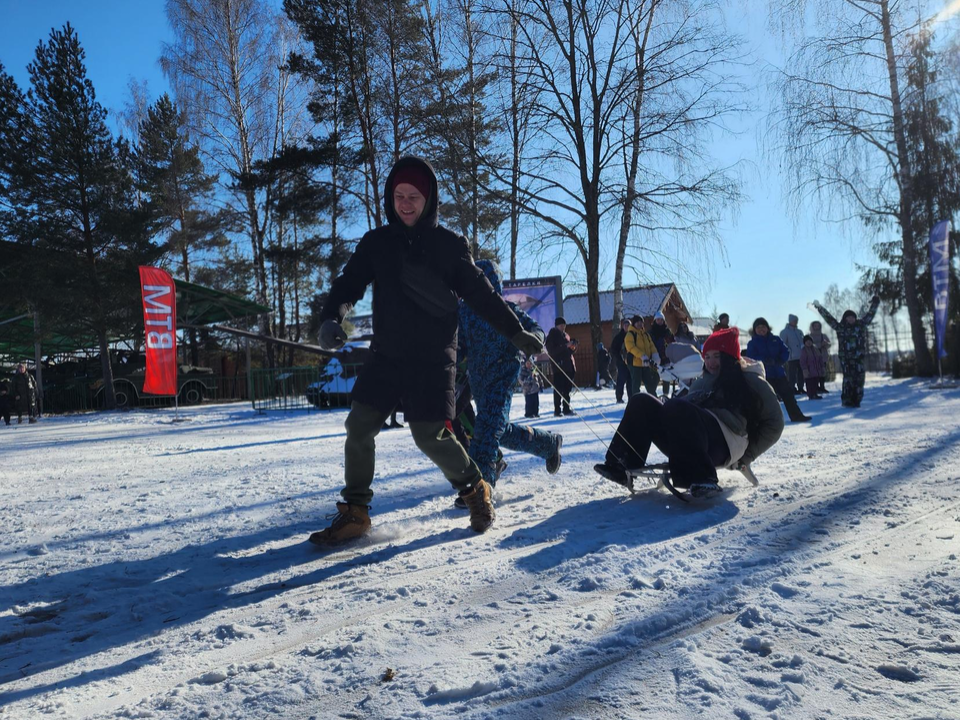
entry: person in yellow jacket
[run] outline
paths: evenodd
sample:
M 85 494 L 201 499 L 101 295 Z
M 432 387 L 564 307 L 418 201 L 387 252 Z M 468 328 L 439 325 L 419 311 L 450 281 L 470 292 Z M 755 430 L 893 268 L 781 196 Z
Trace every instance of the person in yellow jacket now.
M 630 372 L 630 396 L 639 392 L 641 383 L 649 394 L 656 396 L 656 389 L 660 379 L 656 366 L 660 364 L 660 358 L 654 343 L 644 327 L 644 320 L 642 316 L 636 315 L 631 318 L 631 326 L 628 330 L 624 342 L 624 347 L 627 353 L 627 362 Z

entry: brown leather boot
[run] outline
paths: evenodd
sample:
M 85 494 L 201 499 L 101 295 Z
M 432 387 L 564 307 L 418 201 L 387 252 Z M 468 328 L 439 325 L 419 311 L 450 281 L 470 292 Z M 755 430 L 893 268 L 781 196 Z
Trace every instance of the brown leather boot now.
M 490 486 L 482 478 L 469 493 L 461 496 L 469 509 L 471 529 L 479 533 L 484 532 L 493 525 L 495 517 L 491 496 Z
M 369 507 L 365 505 L 358 505 L 339 502 L 335 504 L 338 512 L 332 516 L 333 521 L 329 527 L 310 535 L 309 541 L 314 544 L 326 547 L 334 546 L 361 537 L 367 533 L 372 525 L 369 516 Z

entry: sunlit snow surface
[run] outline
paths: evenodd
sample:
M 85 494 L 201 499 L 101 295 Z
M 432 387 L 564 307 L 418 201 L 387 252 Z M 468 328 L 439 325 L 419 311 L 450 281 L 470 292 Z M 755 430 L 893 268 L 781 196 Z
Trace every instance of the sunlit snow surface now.
M 245 404 L 181 410 L 178 424 L 172 410 L 45 418 L 38 424 L 0 427 L 0 718 L 860 718 L 960 718 L 960 390 L 927 391 L 921 383 L 870 376 L 862 409 L 840 409 L 838 384 L 823 402 L 800 401 L 814 423 L 787 426 L 782 441 L 756 463 L 757 491 L 735 473 L 720 473 L 726 494 L 705 504 L 684 505 L 668 494 L 646 490 L 634 496 L 592 472 L 612 431 L 599 414 L 615 423 L 622 409 L 607 390 L 574 399 L 580 417 L 542 418 L 536 425 L 564 434 L 564 461 L 558 476 L 546 475 L 542 460 L 507 452 L 508 467 L 497 490 L 497 523 L 486 535 L 474 535 L 442 475 L 418 452 L 407 430 L 385 431 L 379 438 L 371 537 L 327 556 L 305 543 L 309 533 L 326 525 L 342 482 L 343 411 L 257 415 Z M 513 416 L 522 422 L 523 400 L 517 395 Z

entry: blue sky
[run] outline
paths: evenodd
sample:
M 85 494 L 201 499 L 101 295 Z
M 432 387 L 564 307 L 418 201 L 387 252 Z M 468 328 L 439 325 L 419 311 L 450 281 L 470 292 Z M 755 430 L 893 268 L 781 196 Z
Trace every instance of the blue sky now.
M 859 278 L 854 262 L 870 264 L 873 259 L 859 228 L 844 229 L 805 218 L 797 224 L 789 217 L 780 193 L 780 184 L 775 163 L 765 164 L 755 139 L 762 134 L 763 117 L 760 111 L 738 122 L 739 137 L 720 140 L 715 145 L 724 162 L 744 161 L 745 190 L 750 199 L 741 206 L 736 223 L 727 221 L 722 232 L 728 260 L 714 259 L 712 278 L 680 284 L 681 292 L 696 313 L 710 314 L 714 307 L 730 314 L 733 323 L 747 327 L 757 315 L 764 315 L 776 329 L 784 326 L 788 313 L 799 314 L 802 328 L 816 317 L 806 306 L 813 298 L 821 298 L 828 284 L 851 288 Z M 44 0 L 35 3 L 22 0 L 0 0 L 0 61 L 25 90 L 29 85 L 26 65 L 32 60 L 37 43 L 68 21 L 76 28 L 87 55 L 87 69 L 101 103 L 113 112 L 123 109 L 130 79 L 147 80 L 152 98 L 168 89 L 157 62 L 162 42 L 171 40 L 162 0 Z M 779 61 L 776 40 L 766 35 L 764 13 L 741 8 L 731 13 L 732 24 L 745 32 L 758 60 L 758 67 Z M 764 92 L 757 79 L 757 97 L 761 105 Z M 543 274 L 562 274 L 562 267 Z M 655 281 L 675 280 L 664 277 Z

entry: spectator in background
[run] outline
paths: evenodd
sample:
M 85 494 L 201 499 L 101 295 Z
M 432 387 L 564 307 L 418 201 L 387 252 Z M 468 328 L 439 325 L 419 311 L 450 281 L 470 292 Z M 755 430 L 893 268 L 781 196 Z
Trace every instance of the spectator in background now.
M 624 403 L 624 389 L 630 387 L 630 372 L 626 358 L 627 354 L 624 345 L 627 333 L 631 325 L 629 319 L 623 318 L 620 323 L 620 331 L 613 337 L 610 349 L 610 352 L 615 361 L 617 374 L 615 388 L 616 403 Z
M 397 406 L 392 410 L 389 422 L 385 422 L 382 429 L 384 430 L 391 429 L 401 428 L 406 427 L 397 420 L 397 412 L 402 412 L 402 406 Z
M 825 387 L 826 374 L 830 364 L 830 349 L 831 341 L 822 331 L 822 325 L 820 321 L 814 321 L 810 323 L 810 330 L 809 334 L 813 342 L 815 348 L 820 352 L 824 365 L 824 371 L 823 375 L 820 379 L 820 385 L 817 391 L 821 394 L 829 392 Z
M 662 312 L 658 311 L 654 316 L 654 320 L 648 333 L 653 341 L 660 358 L 666 360 L 666 346 L 675 340 L 673 335 L 666 324 L 665 318 Z M 668 395 L 670 387 L 670 383 L 664 381 L 661 385 L 663 398 Z
M 609 369 L 611 358 L 609 353 L 601 341 L 597 343 L 597 356 L 598 366 L 597 381 L 598 387 L 607 387 L 614 382 L 610 374 Z
M 793 386 L 795 394 L 804 394 L 804 378 L 800 363 L 800 355 L 803 348 L 803 333 L 798 327 L 798 319 L 797 315 L 789 314 L 787 324 L 780 333 L 780 338 L 789 350 L 789 356 L 787 367 L 787 376 L 789 384 Z
M 570 394 L 572 390 L 575 371 L 575 361 L 573 355 L 575 347 L 565 330 L 566 322 L 563 317 L 557 317 L 555 321 L 555 327 L 549 331 L 546 341 L 546 350 L 554 364 L 552 371 L 552 378 L 554 406 L 554 416 L 575 414 L 570 407 Z
M 629 357 L 631 381 L 630 393 L 631 397 L 640 391 L 641 384 L 649 394 L 656 396 L 656 389 L 659 382 L 659 374 L 655 368 L 660 362 L 660 357 L 652 340 L 644 328 L 644 318 L 638 314 L 631 318 L 631 328 L 627 333 L 624 345 Z
M 0 384 L 0 416 L 8 427 L 11 423 L 11 413 L 13 405 L 12 396 L 9 394 L 10 390 L 9 383 L 4 379 Z
M 37 422 L 36 414 L 37 392 L 37 387 L 33 376 L 28 373 L 24 363 L 19 363 L 13 381 L 13 396 L 17 413 L 18 424 L 22 423 L 23 414 L 28 414 L 28 422 L 32 424 Z
M 674 335 L 674 342 L 690 345 L 696 347 L 697 345 L 697 341 L 695 335 L 690 331 L 686 322 L 680 322 L 678 325 L 677 331 Z
M 803 414 L 798 405 L 791 385 L 787 381 L 784 366 L 789 356 L 789 351 L 779 337 L 770 333 L 769 323 L 760 316 L 754 321 L 750 340 L 746 349 L 745 356 L 761 362 L 764 367 L 766 379 L 780 397 L 792 422 L 808 422 L 811 418 Z
M 812 400 L 818 400 L 823 398 L 817 392 L 825 372 L 823 359 L 819 351 L 814 345 L 812 338 L 808 334 L 804 339 L 804 346 L 801 352 L 800 363 L 806 385 L 808 398 Z
M 720 330 L 726 330 L 729 326 L 729 315 L 726 313 L 722 313 L 717 317 L 717 322 L 714 326 L 713 331 L 716 332 Z
M 520 371 L 519 380 L 525 400 L 525 418 L 539 418 L 539 395 L 543 386 L 540 374 L 535 367 L 532 359 L 527 357 Z

